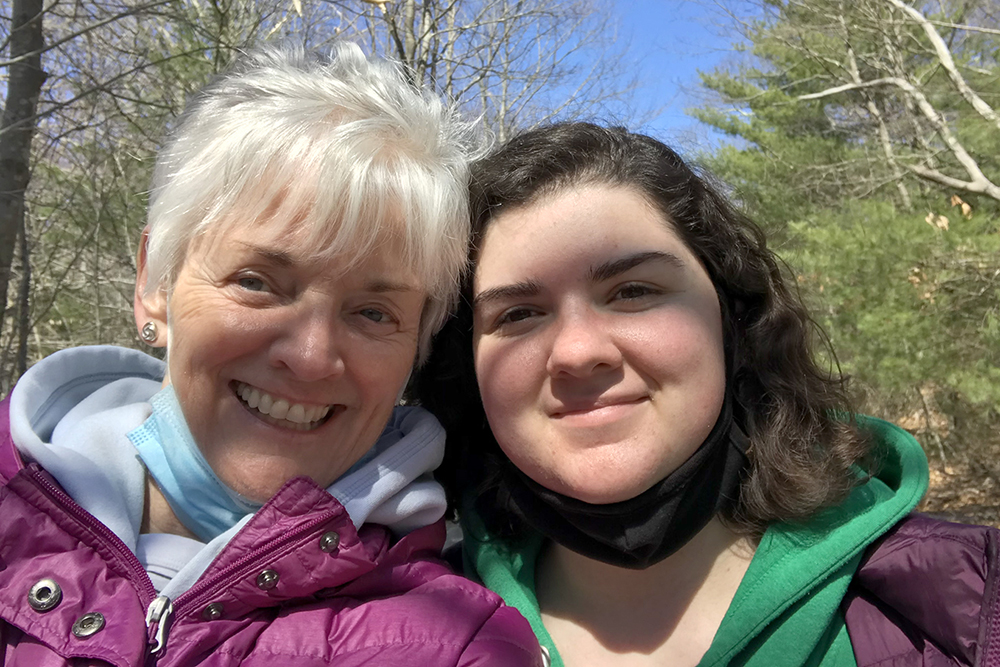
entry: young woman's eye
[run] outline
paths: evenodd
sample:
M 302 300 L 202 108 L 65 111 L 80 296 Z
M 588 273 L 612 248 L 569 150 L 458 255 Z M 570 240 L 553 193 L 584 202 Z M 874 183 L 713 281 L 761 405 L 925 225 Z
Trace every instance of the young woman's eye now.
M 624 300 L 632 300 L 637 299 L 658 293 L 658 291 L 647 285 L 641 284 L 628 284 L 619 288 L 614 294 L 614 298 Z
M 534 313 L 530 309 L 524 308 L 517 308 L 505 312 L 498 321 L 498 325 L 511 324 L 523 321 L 531 317 Z
M 237 281 L 240 287 L 248 291 L 255 291 L 255 292 L 267 290 L 267 285 L 261 278 L 254 276 L 241 276 Z

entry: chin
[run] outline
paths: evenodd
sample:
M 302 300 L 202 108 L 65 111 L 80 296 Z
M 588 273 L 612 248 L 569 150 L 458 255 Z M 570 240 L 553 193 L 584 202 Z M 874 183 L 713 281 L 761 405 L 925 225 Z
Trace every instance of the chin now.
M 242 496 L 252 501 L 263 504 L 270 500 L 289 480 L 304 474 L 297 472 L 292 472 L 283 476 L 276 476 L 270 475 L 264 478 L 259 478 L 223 480 L 228 487 Z
M 653 481 L 647 484 L 645 480 L 638 482 L 630 480 L 619 483 L 609 483 L 609 479 L 600 484 L 594 484 L 595 475 L 590 475 L 585 479 L 574 480 L 562 479 L 534 480 L 547 488 L 563 495 L 589 504 L 602 505 L 620 502 L 634 498 L 653 486 L 657 482 Z
M 585 490 L 577 491 L 571 494 L 564 494 L 586 503 L 596 505 L 603 505 L 616 503 L 632 499 L 644 492 L 647 489 L 641 488 L 624 490 L 618 489 L 611 489 Z

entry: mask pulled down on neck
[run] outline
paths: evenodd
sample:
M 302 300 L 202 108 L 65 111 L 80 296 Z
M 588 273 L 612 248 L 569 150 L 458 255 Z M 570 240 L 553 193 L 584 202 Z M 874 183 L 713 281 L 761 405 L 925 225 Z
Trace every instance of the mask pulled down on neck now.
M 620 567 L 632 569 L 644 569 L 672 555 L 705 527 L 714 516 L 733 507 L 738 500 L 741 481 L 749 464 L 746 453 L 750 441 L 733 419 L 731 400 L 727 398 L 716 423 L 706 440 L 681 466 L 643 493 L 625 501 L 601 505 L 588 503 L 551 491 L 529 478 L 508 461 L 507 477 L 510 481 L 510 503 L 531 527 L 549 539 L 586 557 Z

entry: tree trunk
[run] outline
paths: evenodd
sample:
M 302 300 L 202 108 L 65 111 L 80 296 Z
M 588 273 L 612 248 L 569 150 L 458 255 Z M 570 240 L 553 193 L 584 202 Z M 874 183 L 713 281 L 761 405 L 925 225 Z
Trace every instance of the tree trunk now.
M 5 106 L 0 129 L 0 334 L 2 334 L 7 300 L 8 286 L 16 243 L 20 230 L 25 229 L 25 193 L 30 177 L 31 142 L 36 126 L 36 109 L 46 74 L 41 68 L 43 0 L 13 0 L 9 55 L 10 66 Z

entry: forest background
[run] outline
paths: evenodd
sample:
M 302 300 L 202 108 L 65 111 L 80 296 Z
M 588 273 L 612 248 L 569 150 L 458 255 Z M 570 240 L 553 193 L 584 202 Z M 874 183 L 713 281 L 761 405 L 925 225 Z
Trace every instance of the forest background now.
M 849 374 L 864 411 L 893 420 L 917 435 L 931 459 L 933 491 L 925 507 L 947 516 L 1000 524 L 1000 36 L 1000 4 L 995 0 L 749 0 L 752 19 L 719 1 L 711 6 L 733 39 L 733 53 L 724 66 L 701 76 L 703 99 L 690 114 L 728 139 L 709 148 L 688 147 L 686 154 L 713 176 L 764 227 L 837 355 L 825 353 L 825 362 Z M 135 254 L 156 148 L 187 97 L 250 45 L 269 40 L 293 41 L 316 50 L 345 37 L 408 64 L 412 77 L 457 100 L 501 141 L 518 129 L 557 118 L 611 119 L 641 128 L 644 118 L 634 101 L 639 81 L 624 74 L 634 70 L 611 3 L 584 0 L 0 0 L 0 376 L 1 397 L 32 362 L 67 346 L 102 343 L 140 347 L 131 313 Z

